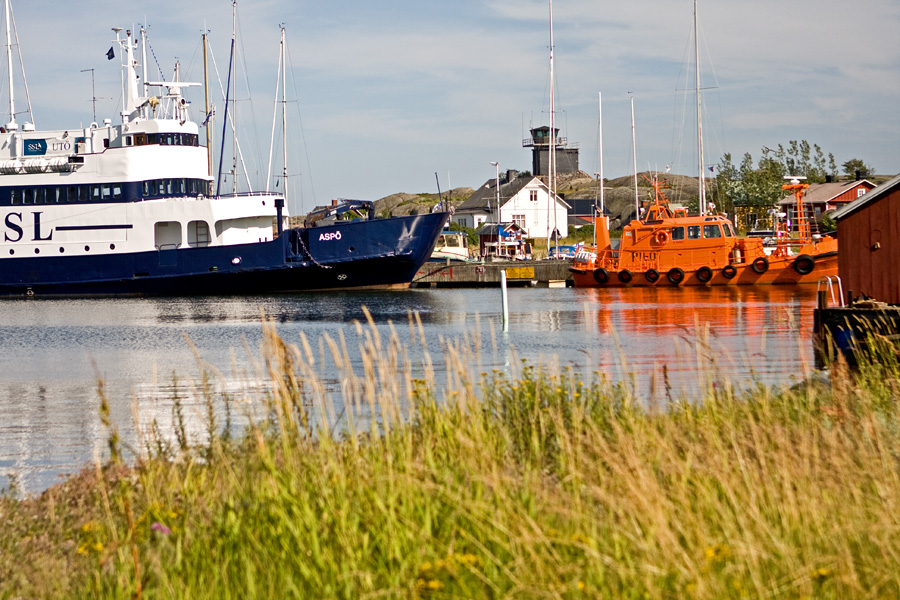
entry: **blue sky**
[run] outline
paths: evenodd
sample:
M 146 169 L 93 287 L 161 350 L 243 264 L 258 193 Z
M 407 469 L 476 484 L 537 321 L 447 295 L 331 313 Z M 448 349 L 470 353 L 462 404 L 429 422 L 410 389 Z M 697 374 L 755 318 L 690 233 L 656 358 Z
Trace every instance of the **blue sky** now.
M 238 6 L 241 61 L 238 90 L 242 148 L 259 187 L 268 153 L 280 23 L 287 25 L 290 73 L 288 85 L 292 211 L 303 212 L 337 197 L 375 199 L 394 192 L 434 192 L 436 171 L 442 188 L 479 185 L 495 173 L 490 161 L 500 161 L 501 168 L 530 169 L 530 153 L 520 146 L 530 126 L 547 124 L 549 107 L 548 6 L 544 0 L 459 0 L 449 3 L 402 0 L 385 3 L 353 1 L 240 0 Z M 706 162 L 716 164 L 724 153 L 759 156 L 761 148 L 803 138 L 834 154 L 838 163 L 860 157 L 881 173 L 900 173 L 900 4 L 893 0 L 871 0 L 860 6 L 836 1 L 700 0 Z M 593 0 L 557 0 L 554 4 L 555 55 L 558 122 L 565 137 L 581 146 L 581 168 L 590 174 L 598 170 L 598 91 L 603 93 L 604 174 L 611 178 L 631 173 L 630 95 L 635 99 L 638 167 L 696 173 L 692 99 L 683 90 L 692 87 L 691 0 L 635 0 L 626 4 Z M 118 61 L 106 61 L 113 26 L 150 25 L 150 45 L 168 79 L 177 56 L 188 80 L 202 80 L 201 32 L 209 29 L 214 58 L 224 78 L 231 33 L 230 0 L 140 3 L 100 0 L 13 0 L 19 37 L 37 128 L 69 128 L 92 120 L 90 68 L 95 68 L 99 118 L 116 118 L 120 99 Z M 202 118 L 203 92 L 194 91 L 195 116 Z M 0 87 L 5 112 L 6 81 Z M 219 126 L 224 107 L 218 98 Z M 17 90 L 17 109 L 25 96 Z

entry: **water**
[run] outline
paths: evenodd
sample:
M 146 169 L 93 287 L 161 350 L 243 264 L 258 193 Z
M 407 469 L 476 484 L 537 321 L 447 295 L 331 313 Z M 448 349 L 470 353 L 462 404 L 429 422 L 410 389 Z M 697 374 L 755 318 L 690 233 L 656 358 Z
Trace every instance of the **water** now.
M 7 487 L 11 474 L 26 492 L 40 492 L 66 474 L 80 470 L 102 454 L 107 436 L 99 421 L 97 380 L 103 378 L 113 418 L 127 442 L 134 443 L 134 415 L 171 422 L 173 390 L 195 383 L 200 372 L 194 352 L 223 375 L 219 384 L 241 390 L 263 385 L 246 354 L 256 355 L 262 339 L 262 314 L 273 321 L 282 338 L 294 344 L 303 332 L 311 341 L 343 332 L 353 353 L 361 339 L 353 322 L 366 320 L 361 306 L 367 306 L 379 331 L 387 337 L 391 321 L 402 339 L 409 341 L 408 314 L 419 314 L 429 351 L 438 369 L 442 366 L 441 340 L 467 337 L 482 348 L 480 369 L 505 368 L 519 358 L 618 377 L 636 372 L 639 387 L 647 393 L 653 385 L 651 372 L 661 364 L 667 367 L 670 384 L 677 390 L 693 390 L 712 367 L 737 382 L 761 381 L 768 384 L 787 384 L 803 376 L 812 361 L 811 323 L 815 292 L 808 288 L 746 287 L 740 288 L 528 289 L 509 289 L 509 331 L 503 332 L 500 314 L 500 292 L 496 289 L 449 289 L 232 298 L 3 301 L 0 309 L 0 487 Z M 198 431 L 203 429 L 202 405 L 188 403 L 185 414 L 189 425 Z M 422 359 L 423 350 L 410 342 L 407 349 L 414 364 Z

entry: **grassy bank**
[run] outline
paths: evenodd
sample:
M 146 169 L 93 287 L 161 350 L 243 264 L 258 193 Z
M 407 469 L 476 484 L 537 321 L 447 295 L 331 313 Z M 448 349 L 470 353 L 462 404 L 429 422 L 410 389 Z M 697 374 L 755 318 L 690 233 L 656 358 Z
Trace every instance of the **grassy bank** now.
M 34 498 L 0 500 L 0 598 L 271 598 L 275 597 L 406 598 L 900 598 L 900 419 L 900 367 L 889 361 L 864 368 L 856 378 L 838 372 L 832 385 L 810 384 L 786 390 L 755 389 L 741 393 L 714 378 L 692 398 L 672 398 L 668 406 L 648 406 L 628 387 L 594 376 L 521 363 L 508 374 L 472 372 L 472 350 L 463 343 L 445 344 L 446 375 L 414 378 L 398 337 L 380 339 L 374 328 L 364 331 L 363 366 L 352 373 L 344 339 L 320 341 L 342 372 L 343 436 L 316 429 L 336 407 L 316 374 L 321 358 L 304 339 L 296 346 L 285 344 L 269 327 L 260 367 L 272 381 L 267 418 L 255 421 L 242 436 L 232 436 L 217 421 L 219 397 L 208 389 L 208 438 L 199 444 L 178 433 L 172 439 L 147 434 L 126 468 L 113 423 L 109 423 L 110 460 Z M 102 416 L 109 411 L 101 388 Z

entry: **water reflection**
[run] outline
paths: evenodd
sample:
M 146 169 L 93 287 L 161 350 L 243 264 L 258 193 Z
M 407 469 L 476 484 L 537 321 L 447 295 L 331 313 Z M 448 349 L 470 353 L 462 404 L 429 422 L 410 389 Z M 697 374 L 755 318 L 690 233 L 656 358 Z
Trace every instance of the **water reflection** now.
M 104 449 L 105 439 L 97 414 L 96 377 L 105 379 L 114 419 L 128 442 L 136 440 L 132 416 L 138 413 L 142 427 L 156 420 L 161 430 L 170 436 L 174 391 L 185 398 L 184 414 L 190 435 L 203 435 L 206 409 L 197 390 L 199 370 L 195 354 L 220 375 L 215 384 L 235 397 L 234 418 L 253 411 L 253 397 L 265 392 L 265 383 L 253 364 L 262 340 L 262 315 L 274 322 L 280 335 L 291 344 L 308 338 L 327 386 L 339 391 L 340 378 L 321 338 L 344 336 L 356 370 L 360 367 L 359 345 L 365 338 L 353 323 L 366 320 L 365 305 L 380 336 L 386 338 L 395 330 L 415 373 L 423 370 L 427 355 L 440 372 L 447 340 L 463 339 L 466 346 L 479 349 L 471 374 L 507 366 L 518 357 L 620 378 L 634 371 L 645 391 L 653 386 L 653 371 L 665 364 L 670 385 L 677 390 L 693 390 L 711 371 L 740 381 L 787 382 L 806 371 L 812 358 L 811 319 L 814 289 L 744 286 L 740 288 L 509 289 L 510 331 L 501 331 L 499 290 L 432 290 L 191 299 L 178 298 L 86 300 L 6 301 L 0 314 L 0 487 L 7 485 L 6 475 L 16 472 L 29 491 L 40 490 L 54 482 L 58 474 L 76 471 Z

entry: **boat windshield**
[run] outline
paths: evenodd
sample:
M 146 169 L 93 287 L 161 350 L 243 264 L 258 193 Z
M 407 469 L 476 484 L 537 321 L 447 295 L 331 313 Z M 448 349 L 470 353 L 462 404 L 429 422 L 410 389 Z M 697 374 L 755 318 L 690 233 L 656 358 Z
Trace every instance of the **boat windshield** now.
M 703 237 L 708 239 L 713 238 L 721 238 L 722 234 L 720 226 L 717 224 L 707 224 L 703 226 Z

